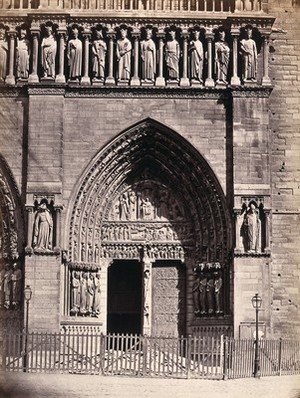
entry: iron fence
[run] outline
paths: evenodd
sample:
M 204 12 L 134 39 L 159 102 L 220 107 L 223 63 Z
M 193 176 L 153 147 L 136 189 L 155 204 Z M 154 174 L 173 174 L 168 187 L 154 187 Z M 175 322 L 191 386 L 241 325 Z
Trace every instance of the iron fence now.
M 177 338 L 165 337 L 153 337 L 137 335 L 74 333 L 34 333 L 5 334 L 0 342 L 1 355 L 0 360 L 2 371 L 48 372 L 112 375 L 121 375 L 151 377 L 163 377 L 225 379 L 253 377 L 254 355 L 255 344 L 253 340 L 241 340 L 220 336 L 193 336 Z M 300 342 L 284 340 L 259 340 L 260 376 L 268 376 L 300 373 Z

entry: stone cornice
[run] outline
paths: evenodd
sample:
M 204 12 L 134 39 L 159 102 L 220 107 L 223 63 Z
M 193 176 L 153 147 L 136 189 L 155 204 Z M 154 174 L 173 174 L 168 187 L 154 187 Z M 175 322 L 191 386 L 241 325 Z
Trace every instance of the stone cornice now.
M 153 12 L 132 11 L 128 12 L 107 10 L 91 11 L 71 11 L 65 12 L 61 9 L 59 12 L 30 10 L 25 11 L 9 10 L 1 10 L 0 21 L 8 26 L 13 25 L 18 25 L 24 22 L 38 21 L 42 23 L 49 20 L 58 23 L 63 20 L 69 23 L 76 23 L 82 25 L 94 25 L 100 22 L 109 27 L 114 28 L 125 22 L 130 26 L 135 27 L 142 26 L 150 23 L 159 28 L 172 24 L 176 24 L 183 29 L 187 29 L 192 27 L 197 24 L 204 28 L 207 27 L 213 28 L 222 25 L 237 27 L 244 26 L 249 23 L 258 28 L 267 29 L 270 33 L 275 20 L 275 17 L 262 13 L 238 13 L 234 14 L 230 13 L 208 13 L 181 11 L 180 13 L 169 11 L 166 18 L 166 12 L 153 11 Z
M 225 99 L 231 96 L 237 98 L 257 97 L 268 98 L 272 90 L 272 87 L 255 86 L 251 87 L 228 87 L 223 89 L 219 88 L 208 88 L 204 87 L 200 88 L 188 87 L 159 87 L 153 86 L 149 87 L 137 86 L 139 87 L 97 86 L 90 86 L 86 87 L 82 86 L 70 87 L 66 85 L 59 85 L 53 84 L 48 86 L 37 84 L 28 86 L 28 95 L 62 95 L 68 98 L 81 98 L 86 97 L 99 98 L 108 97 L 116 98 L 120 97 L 125 98 L 145 97 L 160 98 L 192 98 L 215 99 L 221 98 Z M 17 96 L 19 88 L 6 88 L 3 93 L 0 92 L 0 96 Z M 5 95 L 6 91 L 9 94 Z

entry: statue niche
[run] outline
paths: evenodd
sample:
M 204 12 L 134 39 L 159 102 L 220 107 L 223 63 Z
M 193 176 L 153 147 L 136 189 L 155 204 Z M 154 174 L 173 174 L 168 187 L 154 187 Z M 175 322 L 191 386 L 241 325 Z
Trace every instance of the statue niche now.
M 47 199 L 42 199 L 39 205 L 37 205 L 35 216 L 33 232 L 33 247 L 35 252 L 45 252 L 53 250 L 53 217 L 52 215 L 53 211 L 51 211 L 53 206 L 49 205 Z

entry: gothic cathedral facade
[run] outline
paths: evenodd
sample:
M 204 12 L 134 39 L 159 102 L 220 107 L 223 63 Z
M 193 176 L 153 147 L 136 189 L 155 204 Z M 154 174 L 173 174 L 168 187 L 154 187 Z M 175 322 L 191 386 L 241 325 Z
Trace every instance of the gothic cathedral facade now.
M 255 314 L 250 300 L 257 292 L 262 298 L 259 328 L 265 337 L 298 337 L 300 320 L 300 268 L 299 229 L 300 221 L 299 133 L 299 29 L 297 22 L 299 6 L 296 0 L 282 6 L 277 0 L 3 0 L 0 4 L 0 204 L 0 316 L 2 331 L 23 329 L 24 321 L 24 287 L 30 286 L 32 293 L 29 310 L 29 329 L 35 331 L 86 331 L 105 333 L 130 333 L 164 336 L 198 335 L 207 332 L 246 338 L 253 336 Z

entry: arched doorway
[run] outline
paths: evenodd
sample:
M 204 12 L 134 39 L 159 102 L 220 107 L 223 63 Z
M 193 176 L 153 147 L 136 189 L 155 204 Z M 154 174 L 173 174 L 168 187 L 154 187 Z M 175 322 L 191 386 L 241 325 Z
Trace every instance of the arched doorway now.
M 108 271 L 108 285 L 107 300 L 108 304 L 107 309 L 107 329 L 108 333 L 133 334 L 142 334 L 142 268 L 140 262 L 137 260 L 114 260 Z
M 103 285 L 101 293 L 102 304 L 101 308 L 103 325 L 110 322 L 106 317 L 107 300 L 110 294 L 110 286 L 107 282 L 107 270 L 118 261 L 125 263 L 130 260 L 138 261 L 142 273 L 141 292 L 142 299 L 141 310 L 142 315 L 141 332 L 151 334 L 155 331 L 153 311 L 158 311 L 154 305 L 162 294 L 157 292 L 156 269 L 165 268 L 163 275 L 168 273 L 173 262 L 173 278 L 177 271 L 176 281 L 170 282 L 169 287 L 161 277 L 161 291 L 171 291 L 173 282 L 178 290 L 173 291 L 171 308 L 177 307 L 177 322 L 186 326 L 171 327 L 173 335 L 196 331 L 198 326 L 219 322 L 230 315 L 230 265 L 227 260 L 231 245 L 231 223 L 221 186 L 208 164 L 195 148 L 177 133 L 155 121 L 148 119 L 122 133 L 104 148 L 91 163 L 80 183 L 74 200 L 70 222 L 68 276 L 72 286 L 73 271 L 92 274 L 101 270 Z M 199 311 L 201 295 L 194 292 L 201 287 L 199 281 L 204 275 L 213 285 L 205 300 L 205 312 Z M 222 287 L 218 298 L 213 290 L 216 279 L 221 280 Z M 167 311 L 160 315 L 166 320 Z M 220 297 L 222 309 L 217 308 Z M 67 311 L 73 310 L 70 302 Z M 177 288 L 185 284 L 185 289 Z M 183 266 L 185 271 L 178 272 Z M 178 299 L 181 303 L 178 308 Z
M 0 334 L 5 331 L 7 332 L 20 331 L 23 326 L 23 294 L 24 260 L 22 256 L 24 248 L 24 220 L 20 196 L 18 192 L 18 189 L 12 174 L 5 160 L 0 155 L 0 286 Z

